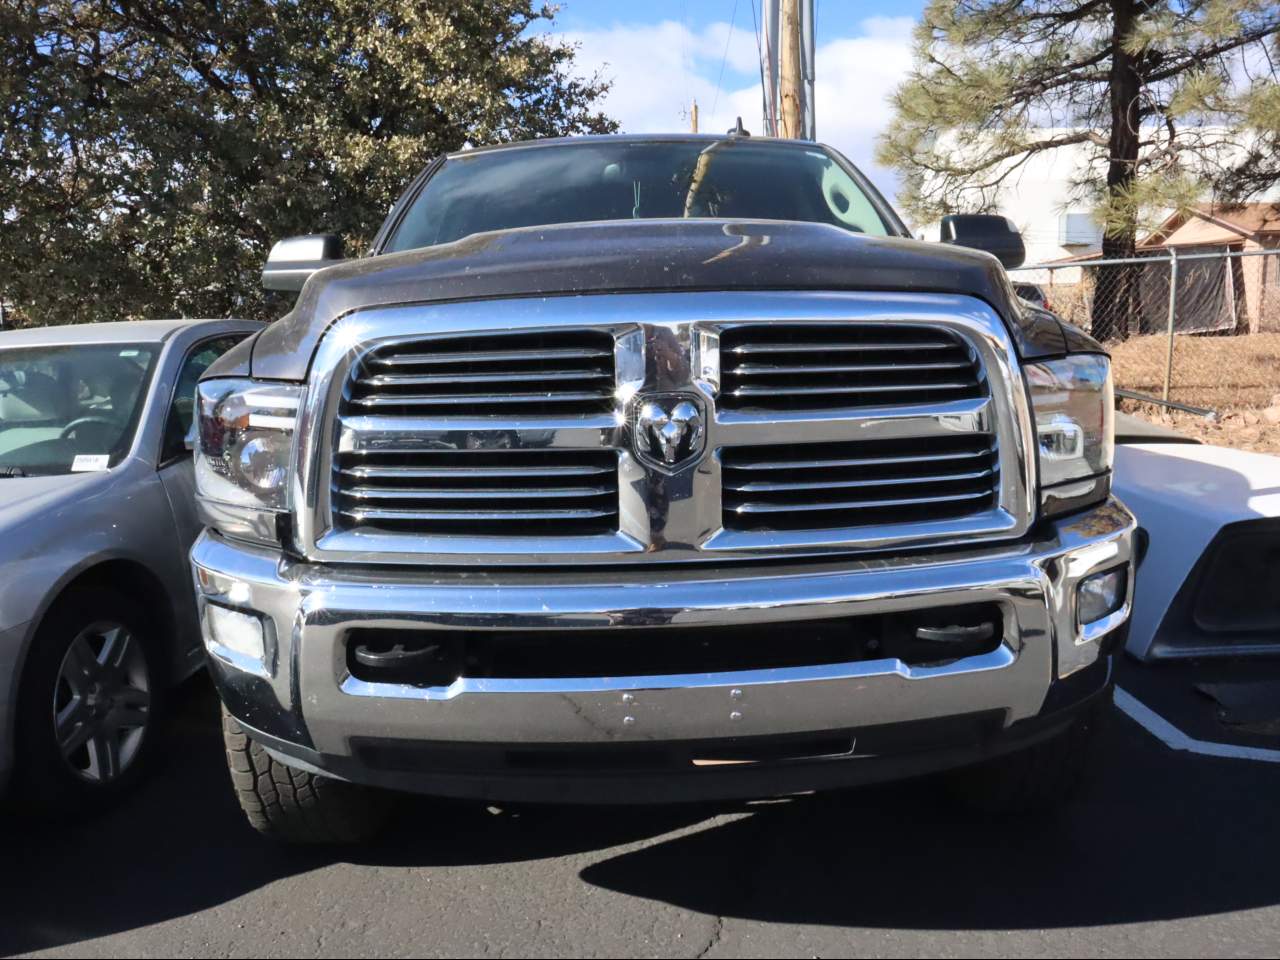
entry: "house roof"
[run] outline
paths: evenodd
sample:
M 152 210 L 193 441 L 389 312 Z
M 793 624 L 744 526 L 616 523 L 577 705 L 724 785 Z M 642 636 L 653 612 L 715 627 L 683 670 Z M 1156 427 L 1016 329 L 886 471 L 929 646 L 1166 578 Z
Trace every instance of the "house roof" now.
M 1266 237 L 1280 237 L 1280 203 L 1255 202 L 1235 205 L 1221 205 L 1205 204 L 1188 211 L 1173 214 L 1137 245 L 1141 248 L 1222 245 Z

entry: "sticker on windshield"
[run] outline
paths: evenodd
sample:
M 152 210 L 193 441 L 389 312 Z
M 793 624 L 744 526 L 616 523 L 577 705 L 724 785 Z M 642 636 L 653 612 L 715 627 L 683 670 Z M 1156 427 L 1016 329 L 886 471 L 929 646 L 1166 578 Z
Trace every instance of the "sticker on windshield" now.
M 71 468 L 71 472 L 96 472 L 108 470 L 110 455 L 89 455 L 81 454 L 75 456 Z

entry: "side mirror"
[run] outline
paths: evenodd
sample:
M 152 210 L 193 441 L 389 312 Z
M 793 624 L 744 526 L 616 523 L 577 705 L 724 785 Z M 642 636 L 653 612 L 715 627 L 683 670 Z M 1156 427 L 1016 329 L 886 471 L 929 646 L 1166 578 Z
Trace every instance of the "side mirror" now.
M 943 217 L 940 227 L 941 242 L 982 250 L 993 255 L 1009 270 L 1022 265 L 1026 256 L 1024 242 L 1017 228 L 1005 216 L 985 214 L 958 214 Z
M 262 273 L 262 283 L 266 290 L 297 292 L 301 290 L 305 282 L 314 272 L 342 261 L 344 257 L 344 245 L 341 237 L 331 234 L 313 234 L 282 239 L 275 244 L 269 254 Z

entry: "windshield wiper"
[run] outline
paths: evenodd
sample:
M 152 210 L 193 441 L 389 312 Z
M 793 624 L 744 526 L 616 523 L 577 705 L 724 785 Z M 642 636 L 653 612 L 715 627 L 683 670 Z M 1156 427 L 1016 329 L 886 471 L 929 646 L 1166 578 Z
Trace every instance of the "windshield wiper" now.
M 16 466 L 0 466 L 0 478 L 12 477 L 13 478 L 21 478 L 29 476 L 23 468 Z

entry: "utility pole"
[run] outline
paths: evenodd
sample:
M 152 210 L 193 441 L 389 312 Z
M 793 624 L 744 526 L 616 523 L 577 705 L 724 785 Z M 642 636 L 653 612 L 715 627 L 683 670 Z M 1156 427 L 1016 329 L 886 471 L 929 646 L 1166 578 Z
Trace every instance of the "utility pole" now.
M 800 139 L 805 137 L 803 76 L 801 56 L 801 31 L 800 0 L 781 0 L 781 10 L 779 40 L 780 129 L 779 133 L 781 137 Z
M 698 105 L 695 98 L 692 103 L 690 118 L 691 124 L 690 128 L 692 133 L 699 133 L 698 116 Z
M 761 0 L 760 42 L 763 119 L 764 135 L 815 140 L 816 136 L 814 101 L 815 91 L 815 0 Z

